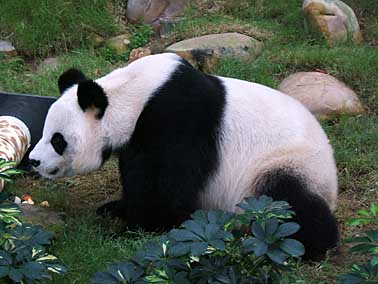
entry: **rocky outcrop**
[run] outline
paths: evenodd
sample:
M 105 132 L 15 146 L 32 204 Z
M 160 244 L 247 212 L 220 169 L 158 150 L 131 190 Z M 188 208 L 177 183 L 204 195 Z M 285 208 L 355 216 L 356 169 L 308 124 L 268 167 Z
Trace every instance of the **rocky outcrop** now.
M 121 35 L 107 39 L 105 43 L 105 46 L 114 50 L 116 54 L 121 54 L 127 52 L 129 47 L 130 42 L 129 37 L 130 39 L 130 35 L 128 34 L 123 34 Z
M 217 62 L 222 58 L 234 58 L 248 63 L 251 62 L 262 52 L 263 44 L 251 37 L 237 33 L 225 33 L 223 34 L 217 34 L 207 35 L 189 39 L 173 44 L 166 49 L 166 52 L 173 52 L 183 57 L 193 65 L 206 72 L 213 70 Z
M 170 18 L 179 17 L 183 15 L 186 6 L 189 0 L 129 0 L 127 6 L 127 18 L 133 23 L 142 23 L 149 24 L 153 25 L 156 30 L 159 30 L 160 25 L 159 18 Z
M 326 39 L 329 46 L 333 46 L 338 43 L 346 41 L 350 39 L 357 44 L 362 42 L 363 40 L 358 21 L 354 12 L 350 7 L 340 0 L 304 0 L 302 9 L 305 16 L 305 24 L 308 31 L 323 35 Z
M 325 116 L 333 114 L 358 114 L 363 112 L 363 107 L 355 92 L 352 90 L 342 82 L 330 75 L 318 72 L 301 72 L 290 75 L 279 85 L 278 89 L 282 92 L 300 101 L 313 113 L 321 116 Z

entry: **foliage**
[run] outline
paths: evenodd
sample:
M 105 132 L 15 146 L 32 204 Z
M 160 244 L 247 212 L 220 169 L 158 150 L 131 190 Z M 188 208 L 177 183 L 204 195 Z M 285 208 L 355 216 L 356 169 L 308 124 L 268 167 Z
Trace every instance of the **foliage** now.
M 359 253 L 363 255 L 371 256 L 371 260 L 364 264 L 355 264 L 353 265 L 350 273 L 345 274 L 338 276 L 338 283 L 343 284 L 361 284 L 378 283 L 378 229 L 369 229 L 359 236 L 351 238 L 345 240 L 345 242 L 354 244 L 356 244 L 349 249 L 349 253 Z M 370 210 L 359 210 L 357 213 L 361 216 L 358 218 L 354 218 L 347 221 L 350 226 L 377 224 L 378 218 L 378 203 L 374 203 L 370 206 Z
M 109 1 L 105 0 L 58 1 L 52 0 L 20 0 L 16 1 L 0 0 L 1 14 L 1 27 L 0 36 L 7 38 L 14 43 L 17 49 L 24 55 L 33 57 L 42 56 L 46 56 L 52 53 L 83 46 L 90 42 L 91 36 L 95 33 L 105 36 L 114 33 L 117 29 L 114 23 L 114 20 L 109 9 Z
M 20 208 L 16 204 L 7 202 L 8 197 L 5 192 L 0 192 L 0 199 L 0 282 L 5 284 L 10 283 L 23 283 L 28 284 L 49 283 L 52 278 L 51 273 L 60 274 L 66 271 L 64 267 L 56 263 L 58 258 L 47 253 L 46 246 L 49 245 L 53 235 L 43 230 L 41 227 L 21 222 L 19 218 L 21 213 Z M 16 165 L 12 162 L 7 162 L 3 160 L 0 163 L 0 179 L 12 182 L 12 176 L 22 173 L 19 170 L 12 168 Z
M 299 225 L 293 222 L 283 223 L 285 219 L 289 218 L 294 213 L 289 210 L 290 206 L 285 202 L 275 202 L 269 197 L 263 196 L 259 198 L 248 198 L 243 203 L 238 205 L 246 211 L 239 215 L 218 211 L 197 211 L 192 215 L 192 219 L 184 222 L 179 229 L 174 229 L 161 237 L 158 242 L 151 242 L 145 245 L 144 249 L 137 252 L 131 260 L 110 266 L 106 272 L 97 272 L 92 279 L 94 284 L 105 283 L 109 284 L 126 283 L 159 283 L 163 284 L 178 283 L 186 284 L 195 283 L 234 284 L 241 283 L 280 283 L 281 272 L 290 268 L 288 261 L 291 257 L 298 258 L 304 254 L 304 246 L 296 240 L 285 238 L 299 231 Z M 239 226 L 245 227 L 246 233 L 238 236 L 243 229 Z

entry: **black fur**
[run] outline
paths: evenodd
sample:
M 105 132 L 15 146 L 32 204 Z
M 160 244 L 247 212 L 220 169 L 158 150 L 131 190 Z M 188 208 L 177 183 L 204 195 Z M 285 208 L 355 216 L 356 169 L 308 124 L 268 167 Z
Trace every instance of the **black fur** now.
M 128 144 L 119 150 L 121 178 L 124 190 L 124 195 L 121 201 L 108 204 L 99 209 L 100 212 L 108 211 L 112 215 L 125 217 L 129 227 L 139 226 L 147 230 L 167 229 L 179 224 L 188 218 L 198 207 L 198 195 L 219 165 L 218 148 L 217 143 L 220 139 L 220 124 L 222 120 L 225 104 L 225 90 L 220 80 L 214 77 L 204 74 L 183 62 L 164 85 L 152 96 L 139 117 L 133 134 Z
M 305 179 L 289 170 L 277 170 L 269 173 L 260 178 L 257 187 L 257 193 L 260 195 L 264 194 L 270 196 L 275 200 L 285 200 L 291 205 L 296 214 L 293 221 L 298 223 L 301 227 L 300 231 L 292 237 L 302 242 L 306 249 L 305 259 L 310 259 L 314 260 L 324 257 L 327 250 L 335 248 L 339 240 L 339 235 L 336 220 L 326 202 L 322 198 L 307 190 Z
M 63 155 L 64 151 L 68 145 L 62 134 L 58 132 L 56 132 L 52 137 L 50 141 L 50 142 L 57 154 L 62 155 Z
M 106 95 L 101 86 L 95 82 L 90 80 L 89 80 L 79 83 L 77 94 L 78 98 L 78 102 L 82 110 L 85 111 L 89 108 L 95 107 L 98 111 L 96 115 L 97 120 L 102 118 L 108 105 L 108 100 Z
M 74 85 L 86 80 L 86 78 L 84 74 L 79 70 L 72 68 L 68 70 L 61 75 L 58 80 L 58 84 L 59 90 L 61 94 L 66 90 Z

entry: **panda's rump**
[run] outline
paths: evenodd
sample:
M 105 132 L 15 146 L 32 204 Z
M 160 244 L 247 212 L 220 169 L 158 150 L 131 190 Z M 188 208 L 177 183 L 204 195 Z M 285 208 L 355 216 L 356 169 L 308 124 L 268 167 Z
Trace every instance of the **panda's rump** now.
M 289 97 L 272 89 L 260 85 L 232 79 L 222 78 L 226 81 L 227 101 L 222 124 L 222 138 L 219 142 L 220 163 L 216 173 L 210 179 L 206 189 L 201 195 L 200 199 L 202 208 L 218 209 L 230 211 L 238 211 L 236 204 L 246 197 L 256 195 L 256 184 L 260 177 L 270 172 L 289 168 L 292 173 L 305 177 L 307 184 L 306 190 L 310 191 L 323 198 L 331 209 L 335 206 L 337 191 L 337 185 L 336 168 L 332 149 L 325 134 L 320 125 L 309 111 L 303 107 L 300 103 Z

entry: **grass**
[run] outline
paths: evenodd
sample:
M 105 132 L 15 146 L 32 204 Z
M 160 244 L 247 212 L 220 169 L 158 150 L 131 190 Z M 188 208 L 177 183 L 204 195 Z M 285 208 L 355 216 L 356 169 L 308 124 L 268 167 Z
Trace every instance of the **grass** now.
M 222 60 L 214 73 L 226 76 L 258 82 L 276 88 L 283 78 L 294 72 L 320 69 L 345 82 L 358 93 L 367 112 L 357 117 L 332 117 L 321 122 L 334 148 L 339 172 L 340 196 L 336 213 L 343 237 L 357 233 L 356 229 L 345 226 L 345 220 L 354 215 L 356 210 L 366 207 L 378 199 L 378 54 L 377 46 L 378 40 L 378 2 L 366 0 L 344 0 L 356 10 L 366 41 L 362 46 L 342 45 L 329 49 L 324 42 L 305 33 L 300 9 L 302 0 L 240 0 L 237 5 L 231 0 L 216 1 L 196 0 L 187 14 L 186 20 L 168 39 L 152 41 L 156 51 L 162 51 L 165 46 L 175 41 L 204 34 L 235 31 L 253 36 L 265 43 L 264 53 L 251 65 L 233 60 Z M 31 194 L 36 202 L 48 200 L 52 208 L 66 213 L 66 225 L 54 229 L 58 234 L 52 250 L 70 269 L 68 274 L 56 280 L 58 284 L 87 283 L 94 272 L 104 270 L 108 264 L 126 259 L 144 242 L 154 236 L 140 232 L 129 232 L 115 240 L 111 235 L 119 228 L 118 224 L 95 218 L 96 206 L 119 196 L 120 188 L 116 161 L 112 160 L 101 170 L 84 177 L 77 177 L 55 181 L 35 180 L 28 178 L 18 180 L 14 192 L 19 195 L 26 193 Z M 76 30 L 71 45 L 82 48 L 70 50 L 58 57 L 58 64 L 56 68 L 40 65 L 42 56 L 31 62 L 21 58 L 1 60 L 0 69 L 0 90 L 5 91 L 57 96 L 56 80 L 63 70 L 73 66 L 82 69 L 90 78 L 96 78 L 125 63 L 124 59 L 116 57 L 108 50 L 96 50 L 82 46 L 83 39 L 76 45 Z M 347 270 L 357 260 L 345 253 L 343 245 L 340 254 L 317 263 L 298 263 L 296 270 L 287 275 L 283 283 L 322 284 L 335 283 L 336 275 Z M 32 47 L 26 47 L 26 53 L 43 55 L 42 50 L 50 45 L 45 41 L 41 41 L 41 51 Z M 27 36 L 37 39 L 44 30 L 36 24 Z M 93 24 L 95 31 L 109 26 L 97 26 Z M 6 9 L 19 4 L 8 2 Z M 16 31 L 12 36 L 21 38 L 22 34 Z M 24 19 L 22 15 L 15 15 L 14 20 Z M 38 4 L 50 2 L 46 0 L 38 0 Z M 112 29 L 106 29 L 102 33 L 111 33 Z M 0 7 L 4 7 L 4 0 L 0 0 Z M 86 1 L 80 1 L 78 5 L 85 5 Z M 88 14 L 84 13 L 80 17 L 86 18 Z
M 89 43 L 94 33 L 105 36 L 115 33 L 117 31 L 117 27 L 108 8 L 110 1 L 104 0 L 57 1 L 51 0 L 20 0 L 14 1 L 0 0 L 1 14 L 1 27 L 0 36 L 11 41 L 22 55 L 35 58 L 39 56 L 47 56 L 51 54 L 69 50 L 75 47 L 82 47 Z

